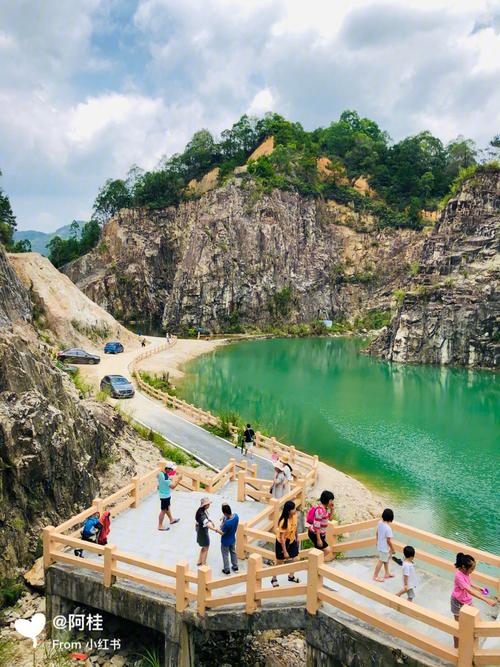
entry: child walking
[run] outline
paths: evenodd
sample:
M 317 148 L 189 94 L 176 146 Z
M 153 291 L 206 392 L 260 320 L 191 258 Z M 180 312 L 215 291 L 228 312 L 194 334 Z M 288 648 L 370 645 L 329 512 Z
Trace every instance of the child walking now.
M 490 606 L 495 606 L 496 601 L 488 598 L 482 593 L 483 589 L 471 583 L 470 577 L 476 566 L 476 560 L 470 555 L 458 553 L 456 557 L 455 567 L 456 571 L 454 581 L 454 587 L 451 596 L 451 612 L 457 622 L 459 618 L 460 609 L 465 605 L 472 605 L 472 597 L 482 600 Z M 454 636 L 454 646 L 458 649 L 458 638 Z
M 379 523 L 376 531 L 377 547 L 379 555 L 373 576 L 373 581 L 382 582 L 386 579 L 395 577 L 390 573 L 389 564 L 391 556 L 395 553 L 392 543 L 393 532 L 390 524 L 394 519 L 394 513 L 392 509 L 386 508 L 382 514 L 382 519 Z M 378 576 L 383 565 L 385 574 L 384 578 Z
M 418 584 L 418 582 L 413 561 L 415 556 L 415 548 L 409 545 L 404 547 L 403 552 L 405 559 L 402 566 L 403 588 L 395 595 L 401 596 L 406 593 L 408 601 L 412 602 L 415 598 L 415 590 Z

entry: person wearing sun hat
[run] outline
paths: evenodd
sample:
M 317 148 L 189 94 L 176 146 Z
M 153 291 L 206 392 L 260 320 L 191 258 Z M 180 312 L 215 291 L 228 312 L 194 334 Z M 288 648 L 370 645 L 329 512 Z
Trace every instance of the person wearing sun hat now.
M 195 514 L 195 528 L 197 536 L 197 542 L 200 547 L 200 553 L 197 565 L 200 566 L 206 564 L 210 543 L 209 529 L 222 535 L 222 531 L 216 528 L 208 515 L 208 510 L 212 501 L 207 497 L 203 497 L 200 501 L 200 505 Z
M 283 471 L 285 475 L 286 479 L 285 489 L 284 496 L 290 491 L 290 484 L 293 479 L 292 468 L 289 462 L 289 458 L 287 454 L 283 454 L 278 460 L 283 464 Z
M 171 503 L 171 490 L 177 486 L 179 479 L 173 479 L 176 474 L 176 464 L 168 460 L 165 465 L 164 470 L 160 472 L 157 477 L 158 481 L 158 490 L 160 501 L 160 512 L 158 520 L 158 530 L 163 531 L 168 531 L 170 527 L 164 527 L 163 523 L 165 515 L 166 513 L 172 526 L 179 521 L 178 517 L 174 519 L 170 509 Z
M 282 498 L 285 493 L 287 483 L 287 479 L 284 470 L 284 465 L 278 460 L 274 462 L 274 474 L 273 483 L 270 490 L 272 497 L 278 499 Z

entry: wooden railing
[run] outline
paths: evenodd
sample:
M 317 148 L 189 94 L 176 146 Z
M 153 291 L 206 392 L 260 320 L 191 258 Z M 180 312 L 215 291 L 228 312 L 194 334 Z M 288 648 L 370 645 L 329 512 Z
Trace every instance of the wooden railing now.
M 338 609 L 422 650 L 459 666 L 500 664 L 500 649 L 480 648 L 479 639 L 489 637 L 500 638 L 500 621 L 481 621 L 478 609 L 463 606 L 457 622 L 417 604 L 406 601 L 367 582 L 342 573 L 324 563 L 324 553 L 312 548 L 300 549 L 298 562 L 265 567 L 263 560 L 275 563 L 274 546 L 277 524 L 283 504 L 288 500 L 294 500 L 299 508 L 304 506 L 305 479 L 292 482 L 290 491 L 280 499 L 259 497 L 269 504 L 250 520 L 239 524 L 237 535 L 237 554 L 240 559 L 248 558 L 247 572 L 213 580 L 211 569 L 205 565 L 192 572 L 185 561 L 169 566 L 120 551 L 114 546 L 101 546 L 78 539 L 78 526 L 93 513 L 108 510 L 115 516 L 126 509 L 137 507 L 141 500 L 156 489 L 158 473 L 166 462 L 162 460 L 155 469 L 141 477 L 135 477 L 130 483 L 104 499 L 96 498 L 90 507 L 57 527 L 48 527 L 43 530 L 44 564 L 46 568 L 56 561 L 101 573 L 105 587 L 112 586 L 118 578 L 145 585 L 171 596 L 180 613 L 193 602 L 199 614 L 204 615 L 206 610 L 236 604 L 243 605 L 246 613 L 251 614 L 267 599 L 303 598 L 309 613 L 316 614 L 321 607 Z M 263 490 L 271 481 L 256 478 L 256 466 L 233 460 L 211 478 L 195 470 L 179 468 L 180 482 L 186 489 L 214 491 L 229 481 L 238 479 L 238 493 L 248 497 L 250 490 Z M 378 519 L 343 525 L 329 522 L 327 539 L 335 553 L 375 547 L 374 529 Z M 500 557 L 394 521 L 395 545 L 399 548 L 403 543 L 396 538 L 400 533 L 448 552 L 465 551 L 493 567 L 500 569 Z M 331 581 L 385 607 L 397 610 L 401 615 L 413 618 L 450 636 L 446 642 L 431 639 L 425 634 L 406 627 L 403 622 L 391 619 L 328 588 L 326 581 Z M 297 573 L 304 572 L 303 583 L 270 588 L 263 588 L 263 582 L 273 576 Z M 454 569 L 451 561 L 427 552 L 418 547 L 418 559 L 448 571 Z M 500 579 L 476 570 L 472 576 L 474 581 L 500 591 Z M 102 556 L 102 560 L 82 559 L 71 554 L 68 550 L 82 549 Z M 459 637 L 459 650 L 451 648 L 451 637 Z M 370 531 L 371 535 L 352 539 L 352 534 Z M 307 539 L 307 533 L 301 533 L 298 538 L 302 542 Z M 244 591 L 232 588 L 244 584 Z M 133 566 L 134 570 L 125 569 L 124 565 Z
M 215 475 L 209 476 L 196 470 L 179 467 L 180 486 L 188 490 L 214 492 L 230 481 L 238 480 L 238 500 L 253 498 L 267 504 L 256 516 L 238 525 L 236 549 L 239 559 L 249 558 L 246 572 L 214 579 L 208 565 L 191 572 L 185 560 L 170 566 L 119 551 L 114 545 L 102 546 L 83 541 L 76 536 L 83 521 L 94 513 L 109 509 L 114 517 L 125 509 L 137 507 L 141 500 L 156 489 L 158 473 L 166 462 L 160 461 L 157 468 L 141 477 L 136 477 L 127 485 L 104 499 L 96 498 L 91 506 L 57 527 L 48 526 L 43 530 L 44 565 L 47 569 L 55 561 L 102 573 L 104 586 L 111 587 L 118 578 L 133 581 L 161 591 L 172 598 L 179 613 L 193 603 L 202 617 L 208 609 L 241 604 L 248 615 L 254 613 L 266 599 L 302 598 L 309 613 L 315 615 L 321 607 L 326 611 L 337 609 L 458 667 L 470 667 L 477 665 L 500 665 L 500 648 L 482 648 L 479 642 L 484 638 L 495 638 L 500 642 L 500 621 L 481 621 L 479 610 L 466 605 L 461 609 L 458 622 L 413 602 L 409 602 L 368 582 L 342 573 L 337 569 L 324 563 L 324 553 L 307 546 L 299 550 L 299 561 L 266 567 L 263 560 L 275 563 L 274 544 L 278 520 L 284 503 L 293 499 L 298 508 L 304 509 L 306 488 L 317 479 L 318 457 L 308 455 L 259 434 L 259 444 L 280 455 L 286 453 L 299 475 L 292 481 L 289 492 L 280 499 L 270 498 L 269 489 L 272 481 L 256 478 L 256 466 L 230 459 L 229 463 Z M 398 522 L 393 522 L 394 546 L 399 550 L 406 544 L 398 536 L 404 535 L 442 552 L 466 552 L 497 570 L 497 577 L 475 570 L 472 580 L 500 593 L 500 557 Z M 375 528 L 378 518 L 365 521 L 341 525 L 334 521 L 329 522 L 326 537 L 335 554 L 375 548 Z M 389 618 L 327 587 L 328 580 L 382 606 L 395 610 L 403 617 L 410 617 L 446 635 L 446 641 L 431 639 L 427 634 L 410 629 L 401 621 Z M 418 560 L 447 571 L 454 571 L 452 560 L 418 547 Z M 264 581 L 274 576 L 288 575 L 303 571 L 302 583 L 264 589 Z M 103 556 L 102 560 L 82 559 L 70 554 L 68 550 L 81 549 Z M 459 649 L 451 648 L 453 636 L 459 638 Z M 308 535 L 305 531 L 298 536 L 302 546 Z M 161 401 L 166 401 L 164 392 L 159 392 Z M 209 413 L 196 409 L 205 418 Z M 124 569 L 123 565 L 133 566 L 135 570 Z
M 129 369 L 137 385 L 143 392 L 164 403 L 167 408 L 180 410 L 189 417 L 199 422 L 211 425 L 220 426 L 222 421 L 210 412 L 197 407 L 167 392 L 156 389 L 143 380 L 137 368 L 139 362 L 171 347 L 178 341 L 173 337 L 169 343 L 165 343 L 147 350 L 137 355 L 129 365 Z M 319 459 L 317 455 L 312 455 L 280 442 L 274 437 L 268 437 L 256 431 L 256 446 L 268 450 L 271 455 L 287 456 L 293 469 L 294 476 L 305 480 L 306 487 L 313 487 L 317 480 Z M 238 428 L 230 423 L 229 428 L 234 437 L 238 432 Z

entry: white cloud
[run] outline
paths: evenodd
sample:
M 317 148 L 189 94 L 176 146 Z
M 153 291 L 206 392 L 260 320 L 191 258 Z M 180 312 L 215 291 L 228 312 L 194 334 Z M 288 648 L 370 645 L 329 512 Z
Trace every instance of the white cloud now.
M 272 93 L 269 88 L 265 88 L 257 92 L 248 108 L 247 113 L 253 115 L 261 115 L 265 113 L 274 109 L 276 105 L 274 97 Z
M 396 139 L 428 128 L 446 141 L 461 133 L 484 144 L 500 129 L 500 23 L 497 3 L 485 0 L 323 0 L 163 0 L 138 0 L 136 8 L 130 3 L 89 0 L 83 3 L 64 3 L 52 0 L 37 4 L 2 0 L 0 103 L 0 131 L 2 186 L 10 193 L 20 225 L 56 226 L 89 214 L 95 194 L 106 178 L 123 176 L 132 162 L 151 169 L 162 155 L 181 150 L 195 130 L 205 127 L 216 133 L 231 125 L 243 113 L 259 114 L 272 109 L 302 123 L 308 129 L 331 122 L 346 107 L 373 118 Z

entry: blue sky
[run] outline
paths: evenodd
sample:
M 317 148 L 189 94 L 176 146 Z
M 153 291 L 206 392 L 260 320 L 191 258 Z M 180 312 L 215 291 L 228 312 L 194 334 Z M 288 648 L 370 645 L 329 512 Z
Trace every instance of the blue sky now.
M 217 0 L 0 0 L 0 165 L 3 189 L 9 194 L 20 229 L 32 228 L 50 231 L 75 219 L 88 219 L 96 193 L 107 177 L 123 177 L 132 164 L 152 169 L 163 156 L 182 149 L 194 132 L 204 126 L 216 134 L 246 113 L 279 112 L 311 129 L 329 123 L 348 107 L 376 120 L 395 140 L 428 128 L 446 142 L 460 134 L 472 137 L 483 147 L 500 129 L 500 1 L 481 0 Z

